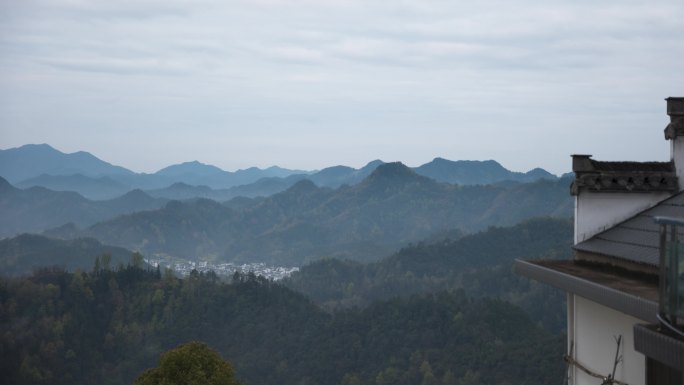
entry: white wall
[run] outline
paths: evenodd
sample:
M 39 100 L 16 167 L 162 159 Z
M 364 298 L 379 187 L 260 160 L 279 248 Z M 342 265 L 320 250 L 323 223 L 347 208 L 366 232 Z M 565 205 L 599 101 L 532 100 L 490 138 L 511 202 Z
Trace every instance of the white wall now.
M 671 196 L 669 192 L 650 193 L 618 192 L 602 192 L 581 191 L 575 198 L 575 244 L 583 241 L 629 218 Z
M 678 137 L 671 141 L 671 160 L 674 161 L 675 166 L 676 170 L 676 174 L 680 183 L 680 191 L 684 184 L 684 137 Z
M 606 375 L 612 373 L 617 344 L 614 337 L 623 336 L 620 349 L 624 360 L 617 366 L 615 378 L 631 385 L 645 385 L 645 356 L 634 350 L 633 331 L 634 324 L 646 322 L 575 295 L 571 295 L 573 301 L 568 301 L 568 311 L 574 310 L 568 337 L 574 339 L 574 358 L 586 367 L 599 374 Z M 569 384 L 576 385 L 597 385 L 601 383 L 600 379 L 590 376 L 573 366 L 571 370 L 573 381 Z

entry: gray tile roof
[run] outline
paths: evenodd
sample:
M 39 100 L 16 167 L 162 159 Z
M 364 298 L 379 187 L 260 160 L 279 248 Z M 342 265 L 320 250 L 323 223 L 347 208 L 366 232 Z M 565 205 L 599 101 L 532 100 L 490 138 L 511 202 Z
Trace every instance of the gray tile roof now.
M 600 172 L 627 172 L 631 173 L 644 172 L 674 172 L 674 166 L 672 162 L 645 162 L 623 161 L 600 161 L 589 159 L 594 169 L 591 171 Z
M 673 196 L 621 223 L 607 230 L 600 233 L 589 239 L 574 246 L 575 250 L 582 251 L 654 266 L 659 266 L 659 226 L 654 221 L 654 216 L 664 216 L 680 218 L 684 218 L 684 191 Z M 679 228 L 678 233 L 684 238 L 684 228 Z

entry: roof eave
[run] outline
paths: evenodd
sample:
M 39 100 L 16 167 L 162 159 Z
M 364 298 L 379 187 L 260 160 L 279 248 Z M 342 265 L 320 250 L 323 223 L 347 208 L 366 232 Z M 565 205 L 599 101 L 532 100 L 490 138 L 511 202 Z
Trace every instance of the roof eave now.
M 518 274 L 580 296 L 605 306 L 650 323 L 658 322 L 656 315 L 658 308 L 657 302 L 617 290 L 601 284 L 554 269 L 548 266 L 543 266 L 538 263 L 516 259 L 514 263 L 514 271 Z

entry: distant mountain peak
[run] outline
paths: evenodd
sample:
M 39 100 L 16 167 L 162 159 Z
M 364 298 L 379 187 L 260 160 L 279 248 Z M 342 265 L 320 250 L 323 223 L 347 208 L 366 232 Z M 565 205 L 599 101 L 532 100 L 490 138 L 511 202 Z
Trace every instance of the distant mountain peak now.
M 122 167 L 113 165 L 100 159 L 89 153 L 82 151 L 71 153 L 64 153 L 47 144 L 28 144 L 23 146 L 0 151 L 0 174 L 14 184 L 43 174 L 64 176 L 65 175 L 81 174 L 91 177 L 97 177 L 105 175 L 130 175 L 134 173 Z
M 140 189 L 134 189 L 121 196 L 122 197 L 138 197 L 151 198 L 149 195 L 142 190 Z
M 545 178 L 547 179 L 551 178 L 551 179 L 555 177 L 556 176 L 552 174 L 545 170 L 541 168 L 535 168 L 525 173 L 526 176 L 533 177 L 539 179 Z
M 5 179 L 6 178 L 1 177 L 0 178 L 0 191 L 11 190 L 15 188 Z
M 400 162 L 392 162 L 390 163 L 385 163 L 380 165 L 370 174 L 369 179 L 383 180 L 390 179 L 396 179 L 411 178 L 420 177 L 417 173 L 407 166 Z
M 151 202 L 155 200 L 155 199 L 145 192 L 140 189 L 134 189 L 116 198 L 109 200 L 111 202 L 126 202 L 131 203 L 136 202 L 140 203 L 145 202 Z
M 307 174 L 312 172 L 311 171 L 299 170 L 291 170 L 275 165 L 274 165 L 262 170 L 275 175 L 284 175 L 299 174 L 303 173 Z
M 184 182 L 176 182 L 172 184 L 167 188 L 176 188 L 174 189 L 181 188 L 191 188 L 192 186 Z
M 440 157 L 436 157 L 429 163 L 438 164 L 461 165 L 481 165 L 494 166 L 498 166 L 503 168 L 500 163 L 496 161 L 491 159 L 487 160 L 457 160 L 455 161 Z
M 46 143 L 42 143 L 38 144 L 28 144 L 15 148 L 18 149 L 40 149 L 58 151 L 53 147 Z
M 215 166 L 207 164 L 202 163 L 196 160 L 192 160 L 194 161 L 185 162 L 178 164 L 172 165 L 164 168 L 160 170 L 155 173 L 156 175 L 173 176 L 180 176 L 187 174 L 207 175 L 223 173 L 226 172 L 221 169 Z
M 494 160 L 463 160 L 453 161 L 438 157 L 429 162 L 413 169 L 419 174 L 433 179 L 437 181 L 455 184 L 469 185 L 480 184 L 491 184 L 506 181 L 515 181 L 524 182 L 531 181 L 542 178 L 554 179 L 556 177 L 541 169 L 536 169 L 526 173 L 514 172 L 507 169 L 498 162 Z
M 385 162 L 379 159 L 374 160 L 369 162 L 358 171 L 362 172 L 374 170 L 379 166 L 385 164 Z
M 335 177 L 346 176 L 351 173 L 352 173 L 356 170 L 348 166 L 339 165 L 328 167 L 316 173 L 316 177 Z
M 363 168 L 372 167 L 376 167 L 380 165 L 387 163 L 379 159 L 375 159 L 367 163 Z
M 315 184 L 315 183 L 310 180 L 306 179 L 302 179 L 294 184 L 288 189 L 286 191 L 291 193 L 302 194 L 306 194 L 315 191 L 319 189 Z

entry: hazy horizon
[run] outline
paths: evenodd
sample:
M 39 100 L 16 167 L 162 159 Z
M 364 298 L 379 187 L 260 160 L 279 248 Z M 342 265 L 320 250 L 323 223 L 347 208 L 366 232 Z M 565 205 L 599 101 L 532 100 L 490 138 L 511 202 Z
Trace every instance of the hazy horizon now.
M 536 166 L 527 170 L 515 170 L 508 167 L 496 159 L 483 159 L 479 160 L 467 159 L 451 159 L 437 156 L 425 162 L 417 164 L 408 164 L 400 159 L 392 160 L 386 160 L 377 158 L 368 160 L 357 165 L 344 163 L 336 164 L 332 164 L 318 168 L 311 167 L 299 168 L 292 168 L 283 166 L 279 164 L 273 164 L 265 166 L 254 165 L 238 169 L 226 169 L 220 166 L 195 159 L 187 160 L 180 160 L 150 171 L 131 168 L 115 163 L 103 158 L 92 152 L 85 149 L 72 152 L 65 152 L 48 143 L 28 143 L 24 145 L 46 145 L 67 155 L 79 152 L 86 152 L 105 162 L 112 164 L 114 166 L 120 166 L 137 173 L 153 174 L 167 167 L 188 163 L 198 162 L 205 165 L 214 166 L 226 171 L 233 172 L 253 167 L 263 169 L 267 169 L 271 167 L 278 167 L 295 171 L 312 172 L 319 171 L 326 168 L 338 166 L 346 166 L 359 169 L 377 160 L 387 163 L 396 162 L 400 162 L 409 167 L 417 167 L 431 162 L 437 158 L 442 158 L 451 161 L 488 161 L 492 160 L 497 162 L 507 169 L 514 172 L 527 172 L 537 168 L 541 168 L 551 172 L 551 171 L 542 166 Z M 23 146 L 7 148 L 1 148 L 0 151 L 15 149 Z M 563 173 L 555 174 L 560 177 Z M 563 172 L 566 173 L 572 171 L 570 170 Z

